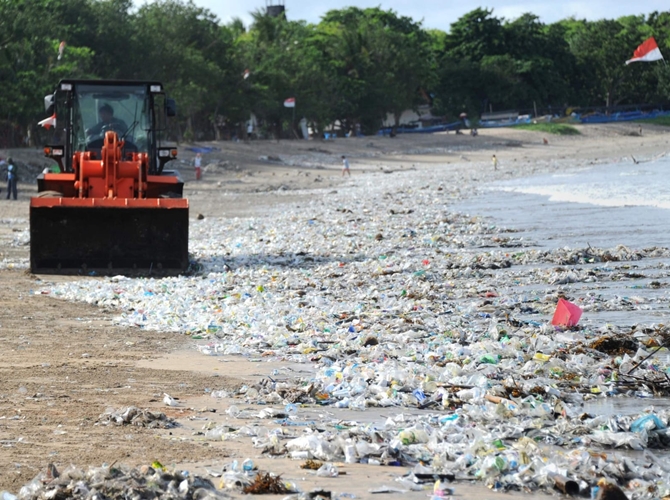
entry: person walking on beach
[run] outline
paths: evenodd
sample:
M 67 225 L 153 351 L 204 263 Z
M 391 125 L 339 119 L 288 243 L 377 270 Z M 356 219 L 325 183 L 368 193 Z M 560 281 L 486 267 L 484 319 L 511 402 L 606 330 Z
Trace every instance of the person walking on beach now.
M 17 181 L 18 183 L 17 168 L 14 163 L 12 158 L 8 158 L 7 161 L 6 175 L 7 183 L 7 194 L 6 199 L 9 200 L 12 194 L 13 200 L 17 200 Z
M 343 166 L 342 171 L 342 176 L 346 175 L 345 174 L 345 173 L 351 176 L 350 171 L 350 165 L 348 160 L 345 155 L 342 155 L 342 162 Z
M 496 169 L 497 171 L 498 164 L 498 160 L 495 154 L 492 157 L 492 164 L 495 172 Z
M 200 180 L 202 171 L 201 168 L 202 157 L 201 153 L 197 153 L 194 159 L 194 166 L 195 170 L 196 180 Z

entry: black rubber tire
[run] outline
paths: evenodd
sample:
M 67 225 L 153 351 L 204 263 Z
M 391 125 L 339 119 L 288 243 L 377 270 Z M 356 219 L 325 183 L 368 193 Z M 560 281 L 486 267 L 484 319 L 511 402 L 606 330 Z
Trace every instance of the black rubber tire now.
M 62 198 L 63 194 L 57 191 L 49 190 L 47 191 L 43 191 L 38 193 L 36 197 L 41 198 L 52 198 L 50 197 L 58 198 Z

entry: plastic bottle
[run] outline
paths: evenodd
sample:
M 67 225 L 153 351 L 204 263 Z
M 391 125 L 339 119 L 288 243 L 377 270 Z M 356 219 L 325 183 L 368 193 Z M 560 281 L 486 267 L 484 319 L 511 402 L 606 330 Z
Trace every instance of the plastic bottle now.
M 482 398 L 482 390 L 478 387 L 470 389 L 464 389 L 457 392 L 456 394 L 458 398 L 464 401 L 476 400 Z
M 491 364 L 497 364 L 498 360 L 497 356 L 490 354 L 485 354 L 480 358 L 480 362 L 482 363 Z
M 352 386 L 351 393 L 353 395 L 364 394 L 367 388 L 367 384 L 364 378 L 359 376 L 354 378 L 351 382 L 351 388 Z
M 339 389 L 337 390 L 332 391 L 332 396 L 335 397 L 343 397 L 345 398 L 350 396 L 352 392 L 348 389 Z
M 431 393 L 435 392 L 438 388 L 437 383 L 433 380 L 429 380 L 422 382 L 422 387 L 424 392 L 427 393 Z
M 226 430 L 224 427 L 216 427 L 205 432 L 205 437 L 206 439 L 215 440 L 222 440 L 223 434 L 225 434 Z
M 345 459 L 345 463 L 356 463 L 357 459 L 356 458 L 356 447 L 352 444 L 348 445 L 347 444 L 344 448 Z
M 445 424 L 449 422 L 454 422 L 458 420 L 459 416 L 459 415 L 454 413 L 454 414 L 444 416 L 439 419 L 440 424 L 444 425 Z
M 339 474 L 339 470 L 336 466 L 331 463 L 325 463 L 317 470 L 316 475 L 320 477 L 337 477 Z
M 365 397 L 361 395 L 352 400 L 350 400 L 349 404 L 349 408 L 353 410 L 365 410 L 366 406 L 366 402 Z
M 298 411 L 298 407 L 296 404 L 292 403 L 288 403 L 285 407 L 285 412 L 289 415 L 293 415 L 297 413 Z
M 413 428 L 409 428 L 401 431 L 398 436 L 403 445 L 408 445 L 416 443 L 425 443 L 429 441 L 429 437 L 427 433 L 422 429 Z
M 419 389 L 415 389 L 413 392 L 414 397 L 416 398 L 419 403 L 421 403 L 425 401 L 426 399 L 426 397 L 423 391 Z
M 240 413 L 240 412 L 239 408 L 235 405 L 231 405 L 226 411 L 227 414 L 234 418 L 236 418 Z
M 254 470 L 254 463 L 252 459 L 247 459 L 243 461 L 242 467 L 243 471 L 248 473 Z

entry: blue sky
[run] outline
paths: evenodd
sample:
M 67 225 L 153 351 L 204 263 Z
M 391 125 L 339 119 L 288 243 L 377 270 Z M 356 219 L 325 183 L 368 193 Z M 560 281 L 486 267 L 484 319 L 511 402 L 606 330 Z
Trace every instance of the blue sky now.
M 654 11 L 670 10 L 667 0 L 648 0 L 639 4 L 633 1 L 611 0 L 554 1 L 548 0 L 525 1 L 503 0 L 490 0 L 482 7 L 493 8 L 495 16 L 512 19 L 526 12 L 531 12 L 539 16 L 544 23 L 551 23 L 570 16 L 592 20 L 604 18 L 615 18 L 626 15 L 648 14 Z M 436 0 L 358 0 L 355 4 L 345 0 L 318 2 L 311 0 L 285 0 L 288 19 L 300 19 L 316 23 L 326 11 L 355 5 L 361 8 L 379 6 L 384 9 L 392 9 L 401 15 L 409 16 L 416 20 L 423 20 L 424 27 L 448 30 L 450 24 L 466 13 L 476 8 L 479 4 L 464 1 Z M 265 6 L 265 0 L 252 0 L 244 2 L 228 0 L 193 0 L 195 4 L 211 10 L 225 23 L 234 17 L 240 17 L 247 25 L 250 20 L 249 12 Z

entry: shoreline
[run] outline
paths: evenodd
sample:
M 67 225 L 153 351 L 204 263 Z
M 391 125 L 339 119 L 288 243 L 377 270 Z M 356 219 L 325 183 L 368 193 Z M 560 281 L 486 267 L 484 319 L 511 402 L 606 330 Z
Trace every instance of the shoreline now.
M 231 225 L 233 235 L 244 245 L 253 241 L 245 236 L 241 226 L 236 229 L 235 225 L 239 220 L 218 219 L 215 214 L 222 211 L 227 201 L 228 206 L 238 204 L 240 194 L 229 195 L 218 190 L 217 182 L 224 186 L 228 182 L 241 179 L 245 182 L 237 184 L 242 193 L 277 184 L 273 177 L 283 174 L 293 182 L 300 178 L 296 184 L 305 187 L 315 184 L 313 180 L 307 180 L 305 173 L 310 173 L 311 179 L 315 179 L 315 174 L 320 174 L 322 179 L 319 183 L 324 186 L 318 195 L 293 191 L 280 191 L 273 195 L 271 190 L 265 194 L 271 199 L 262 201 L 259 207 L 255 198 L 264 198 L 263 192 L 254 195 L 246 208 L 252 213 L 267 212 L 267 207 L 275 207 L 268 212 L 277 216 L 286 210 L 283 206 L 283 198 L 290 198 L 296 194 L 305 195 L 304 201 L 298 201 L 301 205 L 300 210 L 312 216 L 317 215 L 317 223 L 322 229 L 316 232 L 308 224 L 299 226 L 305 231 L 306 236 L 300 236 L 295 245 L 284 246 L 284 251 L 297 249 L 301 244 L 311 249 L 308 251 L 316 256 L 327 257 L 319 248 L 328 248 L 322 240 L 317 246 L 309 236 L 330 235 L 337 224 L 342 224 L 346 227 L 351 226 L 351 222 L 346 222 L 351 218 L 359 218 L 356 231 L 360 236 L 358 245 L 364 245 L 362 253 L 371 252 L 375 255 L 386 255 L 392 259 L 395 265 L 402 265 L 402 253 L 396 259 L 388 251 L 401 244 L 403 240 L 399 235 L 393 232 L 403 231 L 407 221 L 423 220 L 417 214 L 425 215 L 427 221 L 441 209 L 429 209 L 429 201 L 440 198 L 439 207 L 445 206 L 447 215 L 455 201 L 471 193 L 470 183 L 483 182 L 488 179 L 507 176 L 506 166 L 514 161 L 511 150 L 523 149 L 528 151 L 523 151 L 528 155 L 545 159 L 536 160 L 542 164 L 537 165 L 532 158 L 524 160 L 520 166 L 515 166 L 515 174 L 524 175 L 538 171 L 553 171 L 560 170 L 564 165 L 574 161 L 569 157 L 553 159 L 552 155 L 547 155 L 547 151 L 561 155 L 561 153 L 542 146 L 538 144 L 522 148 L 509 147 L 501 157 L 501 172 L 494 174 L 486 169 L 490 169 L 490 149 L 474 152 L 456 152 L 452 154 L 417 156 L 415 152 L 418 148 L 414 147 L 407 149 L 405 153 L 386 157 L 379 156 L 366 160 L 364 171 L 368 172 L 374 170 L 391 171 L 396 173 L 382 173 L 374 175 L 363 174 L 355 175 L 351 180 L 347 179 L 343 186 L 341 180 L 337 176 L 339 170 L 334 166 L 332 170 L 289 168 L 285 165 L 278 167 L 274 166 L 268 167 L 260 173 L 250 169 L 245 171 L 257 172 L 250 176 L 239 174 L 245 177 L 239 177 L 237 173 L 230 175 L 226 173 L 214 176 L 213 169 L 209 172 L 205 171 L 205 180 L 209 176 L 209 180 L 199 186 L 195 185 L 189 186 L 189 190 L 192 194 L 193 203 L 192 218 L 196 213 L 203 212 L 206 217 L 205 221 L 216 218 L 215 222 L 220 221 Z M 488 251 L 484 248 L 479 251 L 477 245 L 481 242 L 492 242 L 493 238 L 508 237 L 514 238 L 514 233 L 509 234 L 489 233 L 481 225 L 473 225 L 469 219 L 465 217 L 444 223 L 454 228 L 452 231 L 455 236 L 449 236 L 456 244 L 453 250 L 447 249 L 447 257 L 452 251 L 454 262 L 464 258 L 469 254 L 475 254 Z M 239 268 L 251 264 L 249 277 L 253 280 L 261 276 L 255 269 L 269 255 L 273 255 L 272 246 L 269 252 L 260 254 L 253 249 L 248 253 L 235 253 L 234 241 L 226 242 L 227 234 L 223 233 L 223 240 L 234 256 L 238 255 L 236 260 Z M 391 207 L 385 206 L 384 217 L 390 217 L 398 222 L 386 227 L 382 219 L 382 214 L 374 216 L 375 204 L 380 205 L 383 199 L 383 193 L 369 199 L 365 199 L 366 192 L 373 193 L 372 188 L 366 188 L 366 184 L 375 184 L 375 189 L 386 189 L 385 186 L 389 186 L 388 190 L 395 202 Z M 464 495 L 492 495 L 492 493 L 481 484 L 476 486 L 471 491 L 467 485 L 458 482 L 454 484 L 457 496 Z M 202 397 L 197 397 L 197 388 L 193 388 L 186 394 L 179 394 L 182 398 L 186 397 L 189 405 L 196 407 L 203 404 L 211 407 L 215 406 L 211 401 L 207 403 Z M 264 217 L 256 217 L 253 224 L 260 223 L 254 230 L 265 240 L 267 235 L 271 234 L 271 222 L 262 223 Z M 269 463 L 278 470 L 286 467 L 288 472 L 294 470 L 295 462 L 287 462 L 274 460 L 260 459 L 261 464 Z M 337 482 L 351 481 L 346 475 L 326 482 L 320 478 L 312 478 L 311 484 L 332 484 L 336 491 L 343 491 L 338 489 Z M 337 254 L 341 249 L 335 248 L 327 251 L 332 255 L 331 261 L 319 261 L 316 265 L 334 266 L 342 254 Z M 366 481 L 363 475 L 367 474 L 370 467 L 352 466 L 352 471 L 356 471 L 352 478 L 358 478 L 358 481 Z M 370 237 L 374 238 L 380 231 L 381 227 L 384 237 L 379 244 L 371 246 L 365 242 Z M 467 232 L 461 234 L 457 232 L 458 224 L 462 224 L 466 227 L 471 227 L 474 233 L 469 236 Z M 475 286 L 476 274 L 469 278 L 465 275 L 463 285 Z M 216 408 L 220 414 L 229 403 L 227 402 L 216 402 Z M 661 149 L 665 147 L 665 137 L 658 137 L 658 143 L 654 147 Z M 167 357 L 166 365 L 155 368 L 162 370 L 174 363 L 174 358 Z M 426 491 L 407 494 L 412 498 L 425 497 Z M 417 298 L 416 303 L 426 308 L 430 300 Z M 269 266 L 286 266 L 289 264 L 269 260 Z M 185 429 L 195 433 L 195 427 L 184 420 Z M 433 143 L 427 141 L 422 146 L 424 150 L 436 147 Z M 350 210 L 353 215 L 349 215 L 345 212 L 332 211 L 332 208 L 340 207 L 344 210 Z M 227 442 L 225 441 L 216 448 L 222 452 L 227 449 Z M 423 246 L 417 245 L 432 255 L 432 245 Z M 145 330 L 137 333 L 141 336 L 146 335 L 153 336 L 154 332 Z M 466 295 L 462 298 L 468 301 L 476 300 L 477 294 L 473 296 Z M 402 174 L 397 171 L 401 169 L 406 170 L 417 168 L 409 174 Z M 596 159 L 584 158 L 579 161 L 586 165 Z M 420 259 L 416 257 L 406 257 L 413 262 L 417 259 L 416 264 L 421 268 Z M 463 278 L 452 272 L 448 274 L 454 279 L 463 280 Z M 421 290 L 422 282 L 419 280 L 414 284 L 417 291 Z M 439 168 L 430 166 L 441 162 L 449 165 Z M 261 366 L 256 363 L 250 363 L 250 369 L 254 370 Z M 360 266 L 355 260 L 345 266 L 344 270 L 349 264 L 355 268 Z M 324 211 L 321 207 L 325 202 L 331 211 Z M 536 495 L 520 495 L 519 498 L 534 498 Z M 504 252 L 504 248 L 497 242 L 498 251 Z M 440 174 L 440 180 L 436 181 L 435 174 L 438 170 Z M 404 176 L 400 181 L 392 180 L 399 175 Z M 383 335 L 382 331 L 372 330 L 372 333 Z M 374 268 L 360 267 L 363 272 Z M 352 162 L 352 171 L 356 172 L 355 162 Z M 422 165 L 418 165 L 418 157 L 423 159 Z M 476 286 L 487 288 L 486 282 Z M 187 346 L 188 340 L 184 338 L 182 345 Z M 358 489 L 360 495 L 365 496 L 364 490 Z M 256 177 L 252 183 L 246 177 Z M 584 154 L 571 150 L 573 155 Z M 331 179 L 327 177 L 324 172 L 330 172 Z M 100 361 L 104 360 L 104 354 L 100 353 Z M 454 304 L 460 304 L 463 299 L 458 299 Z M 442 190 L 438 190 L 439 183 L 442 183 Z M 20 230 L 20 223 L 13 227 Z M 298 260 L 305 266 L 305 259 Z M 246 453 L 257 453 L 248 448 L 244 448 L 250 450 Z M 245 452 L 240 451 L 240 459 L 245 458 L 241 455 Z M 389 479 L 386 483 L 390 485 L 394 485 Z M 413 210 L 416 214 L 410 214 L 408 210 Z M 328 237 L 334 238 L 339 237 L 334 234 Z M 286 145 L 280 145 L 276 147 L 286 148 Z M 457 180 L 458 184 L 454 185 L 452 180 Z M 408 277 L 409 281 L 413 282 L 414 278 Z M 334 198 L 335 203 L 327 201 Z M 538 137 L 531 133 L 529 137 Z M 28 276 L 24 280 L 31 281 Z M 328 409 L 321 407 L 323 412 Z M 297 203 L 294 200 L 289 205 Z M 319 215 L 322 212 L 329 215 Z M 237 186 L 232 182 L 230 186 Z M 330 194 L 334 190 L 338 193 Z M 20 247 L 16 252 L 20 254 Z M 307 297 L 312 296 L 309 291 Z M 385 472 L 390 468 L 383 468 Z M 234 210 L 240 208 L 233 206 Z M 459 249 L 460 244 L 465 245 Z M 258 460 L 255 455 L 253 460 Z M 553 139 L 549 146 L 553 145 Z M 435 183 L 431 186 L 430 181 Z M 429 188 L 424 189 L 427 184 Z M 430 197 L 426 195 L 429 191 Z M 395 213 L 388 211 L 392 209 Z M 465 159 L 460 157 L 465 155 Z M 351 195 L 356 192 L 356 196 Z M 238 286 L 233 283 L 233 287 Z

